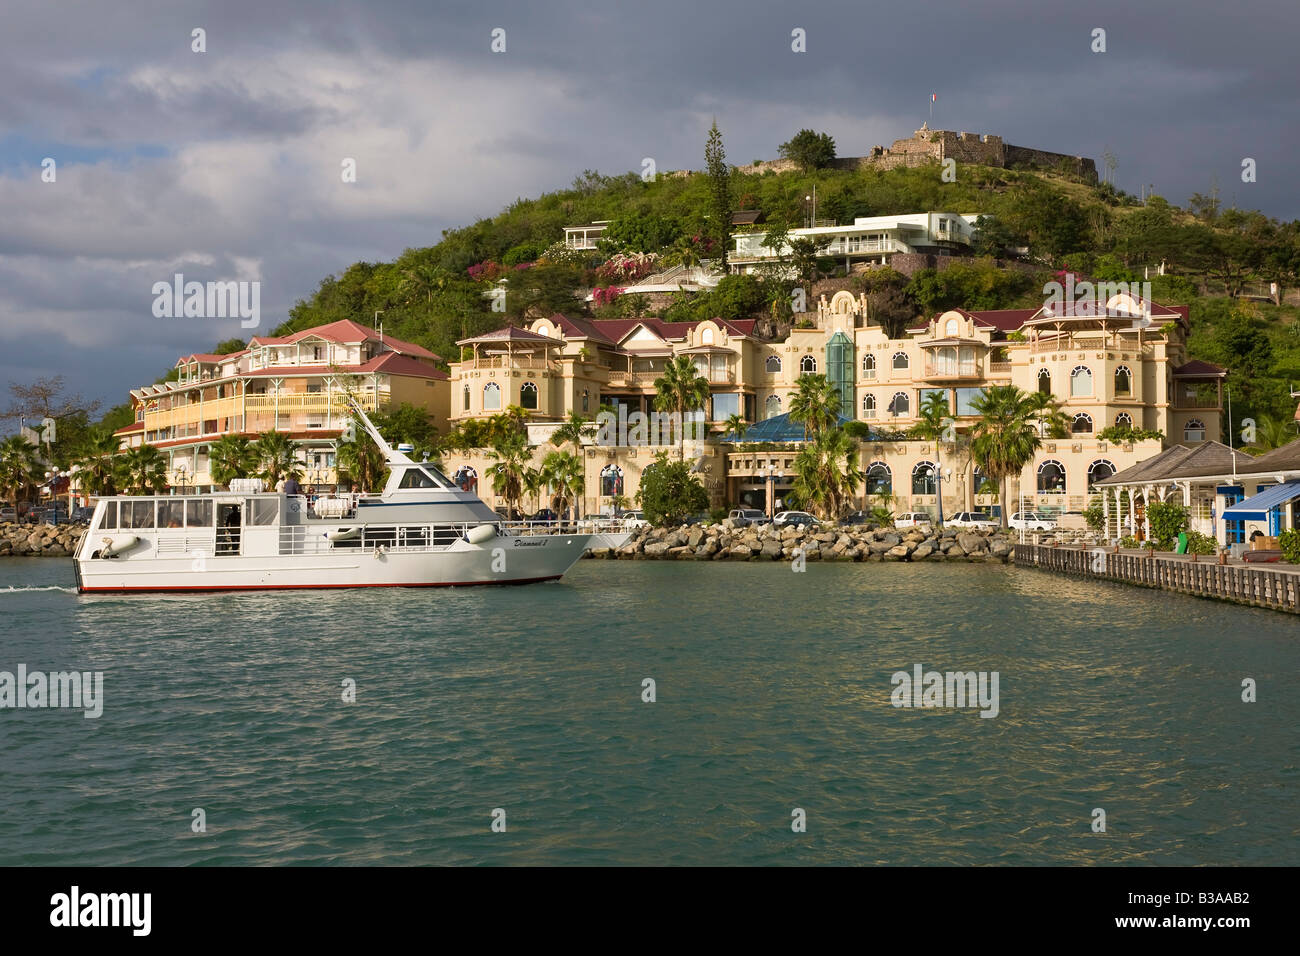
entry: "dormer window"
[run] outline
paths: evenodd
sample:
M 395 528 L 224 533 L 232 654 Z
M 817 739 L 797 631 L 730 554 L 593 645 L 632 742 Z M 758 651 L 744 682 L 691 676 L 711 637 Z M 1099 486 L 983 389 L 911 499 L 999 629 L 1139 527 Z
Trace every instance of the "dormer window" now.
M 950 319 L 946 321 L 944 334 L 948 337 L 956 337 L 959 333 L 959 324 L 957 319 Z

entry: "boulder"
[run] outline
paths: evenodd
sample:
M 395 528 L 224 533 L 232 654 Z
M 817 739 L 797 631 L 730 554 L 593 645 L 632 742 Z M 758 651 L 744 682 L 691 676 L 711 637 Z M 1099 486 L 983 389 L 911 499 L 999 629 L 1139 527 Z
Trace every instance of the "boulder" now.
M 728 555 L 733 558 L 749 559 L 753 553 L 753 549 L 743 544 L 732 546 L 728 551 Z
M 664 542 L 660 541 L 644 545 L 643 554 L 647 557 L 662 557 L 669 549 L 669 545 Z
M 908 549 L 904 544 L 899 544 L 889 549 L 884 555 L 884 560 L 905 560 L 908 554 Z
M 987 539 L 982 535 L 970 532 L 965 532 L 957 535 L 956 540 L 966 554 L 971 554 L 987 550 L 988 544 Z
M 924 541 L 918 545 L 912 553 L 913 560 L 923 560 L 936 550 L 929 541 Z
M 782 547 L 776 540 L 769 540 L 763 543 L 761 551 L 762 556 L 774 560 L 779 559 L 782 554 Z
M 687 538 L 687 544 L 693 548 L 698 548 L 705 537 L 705 533 L 703 529 L 697 526 L 691 530 Z

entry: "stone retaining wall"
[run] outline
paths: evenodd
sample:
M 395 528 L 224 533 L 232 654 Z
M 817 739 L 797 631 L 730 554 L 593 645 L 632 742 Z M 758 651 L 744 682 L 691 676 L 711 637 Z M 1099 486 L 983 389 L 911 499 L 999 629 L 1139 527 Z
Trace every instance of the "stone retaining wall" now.
M 6 522 L 0 525 L 0 556 L 40 556 L 65 557 L 73 554 L 88 526 L 83 524 L 61 524 L 57 526 L 45 524 L 31 525 Z

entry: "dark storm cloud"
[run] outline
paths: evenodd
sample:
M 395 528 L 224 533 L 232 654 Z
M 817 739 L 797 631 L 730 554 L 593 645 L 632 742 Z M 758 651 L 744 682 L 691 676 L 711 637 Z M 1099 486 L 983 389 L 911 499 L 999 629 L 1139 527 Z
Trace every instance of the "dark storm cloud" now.
M 927 117 L 929 93 L 939 93 L 933 127 L 999 134 L 1012 143 L 1099 158 L 1107 146 L 1118 156 L 1117 184 L 1133 193 L 1149 183 L 1176 204 L 1216 182 L 1225 200 L 1290 219 L 1300 214 L 1291 179 L 1299 137 L 1294 40 L 1300 19 L 1293 4 L 1105 1 L 1083 5 L 1052 2 L 683 2 L 592 4 L 587 0 L 523 4 L 388 2 L 197 2 L 104 4 L 90 1 L 6 8 L 0 50 L 0 350 L 34 339 L 50 344 L 44 359 L 79 370 L 89 389 L 117 402 L 130 386 L 151 380 L 178 355 L 240 332 L 196 325 L 162 325 L 149 314 L 149 285 L 179 267 L 199 278 L 260 278 L 265 332 L 328 273 L 437 241 L 441 231 L 494 213 L 513 199 L 566 185 L 582 170 L 635 171 L 650 156 L 661 170 L 701 166 L 704 132 L 716 116 L 733 163 L 774 156 L 777 144 L 804 125 L 832 133 L 843 156 L 909 135 Z M 50 153 L 61 157 L 58 185 L 39 183 L 39 160 Z M 361 175 L 354 189 L 339 186 L 341 158 L 356 157 Z M 1258 183 L 1240 182 L 1241 159 L 1258 161 Z M 207 54 L 190 52 L 193 28 L 207 30 Z M 507 53 L 490 52 L 491 30 L 506 29 Z M 1107 53 L 1090 52 L 1092 29 L 1106 30 Z M 807 31 L 807 54 L 789 49 L 794 28 Z M 0 376 L 20 377 L 27 362 L 0 368 Z M 133 343 L 103 362 L 108 342 Z

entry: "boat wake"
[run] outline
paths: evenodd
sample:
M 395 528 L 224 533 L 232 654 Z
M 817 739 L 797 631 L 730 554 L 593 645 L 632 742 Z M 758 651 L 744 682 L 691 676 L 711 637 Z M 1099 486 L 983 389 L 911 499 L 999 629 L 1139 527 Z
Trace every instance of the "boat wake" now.
M 7 588 L 0 588 L 0 594 L 7 593 L 14 593 L 44 591 L 58 591 L 75 594 L 78 590 L 74 587 L 56 586 L 11 586 Z

